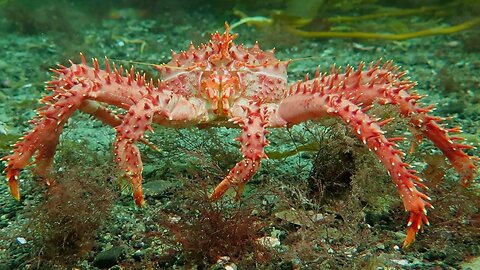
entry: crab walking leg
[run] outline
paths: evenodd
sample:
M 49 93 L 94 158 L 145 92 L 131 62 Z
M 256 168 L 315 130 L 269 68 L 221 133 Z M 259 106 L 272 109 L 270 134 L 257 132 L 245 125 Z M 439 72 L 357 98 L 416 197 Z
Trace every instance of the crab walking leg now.
M 122 123 L 121 117 L 110 110 L 103 105 L 96 101 L 92 100 L 85 100 L 81 107 L 79 108 L 82 112 L 87 113 L 91 115 L 103 123 L 112 127 L 116 127 Z M 158 152 L 162 151 L 158 147 L 150 142 L 146 138 L 141 138 L 140 141 L 149 147 L 153 150 Z
M 167 92 L 166 93 L 158 92 L 144 98 L 130 107 L 121 124 L 115 128 L 117 133 L 114 145 L 114 150 L 115 160 L 121 170 L 132 183 L 133 191 L 133 195 L 136 205 L 140 206 L 144 206 L 144 197 L 142 191 L 142 174 L 143 166 L 140 153 L 135 142 L 143 140 L 144 133 L 148 130 L 153 131 L 151 124 L 154 122 L 163 123 L 166 121 L 172 121 L 185 122 L 197 120 L 205 115 L 206 111 L 203 103 L 197 103 L 189 101 L 182 97 L 176 96 Z
M 75 86 L 70 89 L 73 93 L 71 100 L 65 102 L 65 107 L 61 104 L 55 105 L 60 112 L 56 113 L 57 117 L 62 116 L 63 120 L 57 119 L 60 124 L 54 132 L 50 133 L 44 131 L 45 135 L 43 138 L 43 145 L 38 152 L 35 163 L 34 174 L 46 177 L 51 167 L 56 149 L 59 141 L 59 137 L 63 127 L 74 111 L 78 109 L 91 115 L 102 122 L 113 127 L 121 123 L 121 119 L 101 104 L 95 101 L 87 99 L 91 88 L 88 87 L 86 82 L 84 82 L 81 91 L 79 85 Z M 44 98 L 45 101 L 52 99 L 62 98 L 62 96 L 69 95 L 60 87 L 57 91 L 57 96 Z M 49 108 L 49 104 L 39 110 L 40 115 L 42 115 L 42 111 Z M 78 102 L 74 100 L 79 98 Z M 64 110 L 66 106 L 67 111 Z
M 48 181 L 52 181 L 48 177 L 48 173 L 50 170 L 59 140 L 59 137 L 65 122 L 66 122 L 76 108 L 73 106 L 69 109 L 73 111 L 63 114 L 64 118 L 53 133 L 44 132 L 43 141 L 42 145 L 38 150 L 38 152 L 35 158 L 35 163 L 34 174 L 46 178 Z M 119 117 L 98 102 L 90 100 L 84 100 L 81 104 L 78 109 L 83 112 L 87 113 L 104 123 L 112 127 L 118 126 L 121 122 Z M 156 150 L 148 141 L 144 140 L 142 142 Z
M 87 95 L 89 88 L 83 87 L 79 85 L 75 85 L 67 92 L 58 94 L 53 97 L 48 97 L 43 100 L 46 105 L 38 110 L 38 116 L 31 122 L 36 125 L 33 130 L 25 135 L 21 141 L 17 142 L 14 146 L 15 148 L 11 154 L 2 158 L 6 163 L 6 167 L 4 171 L 6 173 L 11 193 L 18 201 L 20 198 L 18 178 L 21 170 L 30 163 L 31 157 L 38 151 L 35 160 L 35 173 L 45 178 L 48 178 L 49 170 L 52 164 L 54 155 L 60 134 L 64 125 L 71 115 L 75 111 L 79 108 Z M 50 98 L 56 100 L 55 103 L 49 103 Z
M 427 114 L 435 109 L 433 105 L 428 106 L 424 106 L 418 101 L 423 97 L 410 91 L 417 83 L 402 78 L 406 72 L 399 72 L 399 67 L 395 66 L 390 60 L 380 67 L 379 62 L 371 65 L 369 69 L 359 73 L 364 68 L 361 63 L 357 72 L 346 72 L 349 75 L 336 76 L 337 80 L 342 80 L 342 84 L 347 86 L 354 85 L 358 87 L 346 87 L 346 89 L 342 89 L 346 95 L 350 95 L 351 100 L 357 104 L 361 103 L 365 106 L 371 105 L 376 101 L 382 104 L 394 104 L 399 108 L 400 114 L 408 119 L 413 127 L 430 140 L 438 147 L 449 160 L 461 177 L 461 183 L 466 187 L 470 185 L 474 178 L 476 167 L 474 163 L 474 158 L 465 153 L 464 150 L 473 148 L 472 146 L 456 142 L 464 140 L 459 137 L 451 136 L 451 134 L 460 132 L 460 128 L 454 128 L 446 129 L 441 126 L 442 118 Z M 355 92 L 347 92 L 355 88 Z M 361 86 L 359 82 L 363 82 Z
M 439 148 L 451 163 L 453 167 L 461 177 L 460 181 L 463 186 L 468 187 L 473 181 L 476 171 L 476 167 L 474 163 L 475 157 L 470 156 L 463 151 L 466 149 L 471 149 L 475 147 L 469 145 L 460 143 L 464 138 L 452 136 L 449 134 L 461 132 L 460 128 L 455 128 L 445 129 L 440 124 L 443 119 L 439 117 L 428 115 L 427 113 L 433 110 L 433 106 L 422 108 L 416 103 L 420 96 L 412 96 L 403 89 L 399 89 L 393 93 L 385 93 L 391 102 L 398 105 L 400 109 L 400 113 L 408 118 L 413 126 L 423 134 L 427 138 L 433 142 L 435 146 Z
M 264 136 L 269 133 L 265 129 L 266 122 L 264 118 L 260 113 L 259 109 L 252 111 L 247 108 L 247 115 L 245 119 L 239 118 L 234 118 L 229 120 L 241 126 L 242 130 L 241 134 L 237 139 L 241 144 L 241 151 L 244 159 L 239 162 L 231 169 L 226 177 L 215 188 L 210 198 L 212 200 L 217 200 L 222 197 L 225 192 L 231 187 L 236 186 L 236 200 L 240 199 L 245 185 L 257 171 L 260 166 L 261 158 L 268 158 L 264 151 L 264 147 L 268 144 L 268 140 Z
M 90 114 L 103 123 L 108 125 L 112 127 L 115 127 L 122 123 L 122 122 L 121 118 L 103 105 L 96 101 L 92 100 L 85 100 L 80 108 L 79 108 L 82 112 Z
M 425 187 L 421 182 L 422 180 L 415 175 L 416 171 L 408 168 L 408 164 L 402 161 L 403 152 L 395 148 L 395 142 L 398 138 L 387 139 L 384 135 L 380 127 L 382 123 L 378 123 L 362 111 L 358 106 L 339 95 L 335 95 L 316 93 L 306 93 L 293 95 L 288 97 L 281 103 L 277 112 L 277 117 L 286 121 L 289 125 L 299 123 L 311 119 L 315 119 L 327 115 L 338 116 L 353 129 L 357 137 L 373 151 L 384 165 L 394 181 L 403 201 L 405 209 L 410 212 L 407 235 L 403 246 L 408 246 L 415 238 L 416 232 L 423 228 L 424 224 L 428 224 L 426 207 L 433 207 L 425 200 L 431 200 L 428 196 L 417 190 L 416 186 Z
M 136 205 L 140 206 L 144 206 L 144 199 L 142 191 L 142 174 L 143 166 L 139 150 L 135 143 L 143 137 L 146 130 L 154 131 L 151 126 L 153 118 L 159 114 L 163 110 L 159 108 L 158 103 L 154 104 L 151 99 L 141 99 L 137 104 L 130 107 L 121 124 L 115 128 L 117 133 L 115 142 L 114 143 L 114 150 L 115 160 L 123 173 L 124 171 L 126 177 L 131 181 L 133 189 L 133 195 Z
M 49 172 L 63 126 L 73 113 L 78 109 L 90 114 L 103 122 L 113 126 L 118 125 L 122 121 L 97 102 L 104 102 L 122 107 L 129 106 L 131 98 L 137 98 L 148 93 L 149 89 L 145 81 L 145 77 L 137 73 L 135 77 L 133 68 L 122 77 L 123 67 L 118 70 L 114 64 L 112 72 L 107 58 L 105 62 L 105 71 L 100 70 L 97 59 L 93 60 L 93 68 L 86 65 L 85 57 L 81 55 L 82 64 L 73 64 L 69 67 L 59 65 L 59 69 L 51 69 L 57 76 L 47 83 L 47 89 L 53 91 L 52 95 L 46 96 L 40 101 L 46 105 L 38 109 L 38 115 L 30 122 L 36 126 L 27 133 L 14 145 L 14 149 L 10 155 L 1 158 L 6 164 L 5 171 L 13 198 L 20 199 L 18 178 L 21 170 L 29 164 L 32 156 L 36 154 L 34 173 L 43 177 L 48 181 Z
M 321 74 L 317 71 L 315 78 L 295 85 L 308 91 L 323 88 L 331 94 L 341 94 L 354 103 L 369 106 L 376 102 L 383 104 L 392 104 L 398 107 L 401 115 L 409 120 L 414 129 L 433 142 L 449 160 L 454 168 L 460 174 L 462 186 L 469 186 L 474 179 L 476 168 L 474 162 L 477 158 L 470 156 L 463 151 L 474 147 L 460 143 L 464 138 L 452 136 L 452 134 L 461 132 L 459 128 L 445 128 L 440 124 L 444 119 L 428 114 L 435 108 L 431 105 L 426 107 L 419 102 L 423 97 L 410 90 L 417 84 L 404 77 L 406 72 L 400 71 L 400 67 L 394 65 L 392 61 L 387 61 L 382 64 L 380 60 L 375 63 L 371 63 L 368 68 L 364 69 L 364 62 L 360 63 L 356 71 L 352 66 L 347 66 L 342 74 L 339 68 L 332 66 L 330 74 Z
M 11 155 L 3 157 L 2 160 L 6 160 L 7 165 L 5 171 L 12 195 L 18 200 L 20 197 L 18 183 L 18 176 L 21 170 L 30 163 L 31 158 L 36 152 L 35 161 L 34 174 L 40 176 L 50 183 L 49 174 L 62 130 L 64 125 L 74 112 L 78 109 L 93 116 L 103 122 L 113 127 L 121 123 L 121 120 L 109 110 L 95 101 L 87 100 L 91 88 L 79 85 L 74 85 L 68 92 L 63 91 L 54 96 L 43 98 L 46 105 L 38 110 L 38 116 L 31 122 L 36 125 L 34 129 L 23 137 L 23 140 L 15 144 L 15 148 Z M 56 100 L 56 104 L 50 104 L 50 100 Z

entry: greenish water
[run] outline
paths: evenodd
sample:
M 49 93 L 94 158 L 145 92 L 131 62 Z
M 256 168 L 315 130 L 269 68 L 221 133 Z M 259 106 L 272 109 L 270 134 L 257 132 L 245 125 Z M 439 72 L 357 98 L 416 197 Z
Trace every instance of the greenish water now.
M 32 175 L 33 166 L 28 166 L 20 175 L 21 201 L 13 200 L 6 184 L 0 186 L 0 269 L 224 269 L 228 266 L 240 269 L 463 269 L 476 269 L 480 252 L 478 174 L 468 190 L 457 184 L 459 177 L 429 140 L 417 145 L 408 124 L 391 105 L 368 112 L 382 118 L 395 117 L 395 121 L 386 126 L 387 137 L 401 136 L 408 138 L 398 146 L 407 154 L 404 159 L 425 178 L 434 209 L 428 215 L 431 224 L 408 249 L 402 249 L 408 216 L 386 170 L 341 120 L 329 118 L 292 127 L 272 130 L 266 152 L 270 157 L 248 184 L 241 202 L 234 202 L 230 193 L 219 202 L 210 202 L 207 197 L 215 186 L 242 157 L 236 139 L 241 130 L 223 127 L 205 128 L 173 128 L 156 125 L 147 138 L 160 152 L 140 143 L 146 208 L 134 207 L 129 183 L 119 173 L 113 160 L 114 129 L 80 112 L 73 115 L 62 132 L 52 172 L 57 184 L 49 187 Z M 34 117 L 42 96 L 49 95 L 44 83 L 50 80 L 56 64 L 80 63 L 80 51 L 87 59 L 108 57 L 113 62 L 145 72 L 147 78 L 159 79 L 158 72 L 151 66 L 169 62 L 172 48 L 177 52 L 188 49 L 189 44 L 207 43 L 215 31 L 224 32 L 226 21 L 239 36 L 233 41 L 251 48 L 257 40 L 262 50 L 275 48 L 277 60 L 292 60 L 288 70 L 288 79 L 292 83 L 314 73 L 318 65 L 322 72 L 330 72 L 331 65 L 356 67 L 361 61 L 394 60 L 417 85 L 414 90 L 425 97 L 422 102 L 436 104 L 435 116 L 448 117 L 444 124 L 450 127 L 461 126 L 468 144 L 479 147 L 480 60 L 479 23 L 475 16 L 480 10 L 476 1 L 392 1 L 186 1 L 42 1 L 2 0 L 0 7 L 0 156 L 8 155 L 12 144 L 33 127 L 27 122 Z M 470 149 L 468 155 L 479 156 L 479 149 Z M 116 108 L 117 113 L 123 115 L 126 111 Z

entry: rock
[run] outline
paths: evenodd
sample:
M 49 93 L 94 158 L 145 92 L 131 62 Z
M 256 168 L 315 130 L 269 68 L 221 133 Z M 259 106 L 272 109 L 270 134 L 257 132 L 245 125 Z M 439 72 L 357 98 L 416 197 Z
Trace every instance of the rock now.
M 281 245 L 281 243 L 279 239 L 275 237 L 266 236 L 257 239 L 257 243 L 258 243 L 263 246 L 270 249 L 273 248 L 277 247 Z
M 125 256 L 127 251 L 127 247 L 125 246 L 116 246 L 102 252 L 98 253 L 93 262 L 93 266 L 100 268 L 109 268 L 115 265 L 122 260 Z
M 406 259 L 392 259 L 391 261 L 394 263 L 403 267 L 409 266 L 410 264 L 410 262 Z
M 145 256 L 145 251 L 143 250 L 136 250 L 133 254 L 132 256 L 134 260 L 139 261 L 141 261 Z
M 17 243 L 18 243 L 22 245 L 27 243 L 27 240 L 25 238 L 21 237 L 17 237 L 16 239 Z

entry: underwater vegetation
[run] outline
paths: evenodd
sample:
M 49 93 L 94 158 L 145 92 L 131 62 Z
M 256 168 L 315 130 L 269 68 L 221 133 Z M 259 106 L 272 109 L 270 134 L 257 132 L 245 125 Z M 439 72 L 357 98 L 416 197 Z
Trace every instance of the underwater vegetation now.
M 260 240 L 264 233 L 265 224 L 260 218 L 258 211 L 253 207 L 244 204 L 240 204 L 232 207 L 224 203 L 217 204 L 210 201 L 206 192 L 200 195 L 197 191 L 197 195 L 193 194 L 186 202 L 190 202 L 181 212 L 185 214 L 172 213 L 168 221 L 160 221 L 161 225 L 169 230 L 170 237 L 163 236 L 163 240 L 167 243 L 167 254 L 181 254 L 180 260 L 188 267 L 199 266 L 204 268 L 217 263 L 226 265 L 231 261 L 246 267 L 254 267 L 260 263 L 267 263 L 271 258 L 271 253 L 266 247 L 262 245 Z M 196 189 L 189 186 L 188 190 L 192 191 Z M 164 213 L 160 220 L 166 218 Z M 221 262 L 222 258 L 226 262 Z
M 470 1 L 452 1 L 434 6 L 425 6 L 411 7 L 407 9 L 396 7 L 394 3 L 391 7 L 379 4 L 383 1 L 370 0 L 364 1 L 339 1 L 317 0 L 301 1 L 287 0 L 283 9 L 274 9 L 269 11 L 270 16 L 248 16 L 243 10 L 235 9 L 234 13 L 241 19 L 232 24 L 232 29 L 244 24 L 270 28 L 277 27 L 293 35 L 305 38 L 343 38 L 366 39 L 395 40 L 402 40 L 427 36 L 452 34 L 478 26 L 480 22 L 473 14 L 480 9 L 478 2 Z M 449 18 L 456 23 L 452 26 L 438 26 L 436 21 Z M 417 20 L 413 24 L 404 18 L 409 18 L 415 16 L 425 17 L 426 21 L 422 23 Z M 458 23 L 458 18 L 471 18 Z M 338 14 L 331 17 L 325 14 Z M 372 28 L 371 32 L 363 30 Z M 411 29 L 417 29 L 413 33 Z
M 9 264 L 10 269 L 27 266 L 31 269 L 58 269 L 74 266 L 78 260 L 82 258 L 95 249 L 97 233 L 109 218 L 116 195 L 112 184 L 116 177 L 115 169 L 104 162 L 105 156 L 96 154 L 76 143 L 67 141 L 62 144 L 62 148 L 59 152 L 59 169 L 54 172 L 52 176 L 56 180 L 47 189 L 36 185 L 37 194 L 44 199 L 38 204 L 32 204 L 27 206 L 24 213 L 26 221 L 15 233 L 25 239 L 26 244 L 16 248 L 29 249 L 21 260 L 15 260 L 13 254 Z
M 388 120 L 381 127 L 389 137 L 407 137 L 395 143 L 405 154 L 404 160 L 415 168 L 427 187 L 435 209 L 428 212 L 431 224 L 407 250 L 399 246 L 405 238 L 404 226 L 408 221 L 402 204 L 385 168 L 346 124 L 332 118 L 291 127 L 272 130 L 265 153 L 269 158 L 247 186 L 241 201 L 230 200 L 238 190 L 234 188 L 225 194 L 228 199 L 212 202 L 208 197 L 212 189 L 243 156 L 239 151 L 244 143 L 236 139 L 238 130 L 225 128 L 159 127 L 138 146 L 142 154 L 146 208 L 136 208 L 132 205 L 130 180 L 119 172 L 110 153 L 116 131 L 84 115 L 75 114 L 66 122 L 52 166 L 50 186 L 45 186 L 45 180 L 31 175 L 36 166 L 28 166 L 21 175 L 23 193 L 21 202 L 10 199 L 4 187 L 0 207 L 0 270 L 27 267 L 31 269 L 104 268 L 146 269 L 184 267 L 215 269 L 235 268 L 242 269 L 349 269 L 461 267 L 460 262 L 480 255 L 478 177 L 469 189 L 457 186 L 455 170 L 431 142 L 420 143 L 408 120 L 402 117 L 395 105 L 369 107 L 368 115 Z M 65 28 L 50 25 L 44 12 L 59 12 L 53 7 L 28 10 L 25 0 L 0 2 L 35 15 L 15 18 L 15 14 L 2 18 L 0 30 L 6 30 L 0 66 L 4 78 L 0 82 L 0 156 L 8 155 L 11 144 L 22 138 L 43 91 L 42 80 L 47 80 L 49 67 L 56 62 L 67 63 L 67 58 L 81 51 L 92 57 L 112 56 L 117 70 L 136 62 L 138 69 L 146 69 L 146 77 L 159 78 L 151 65 L 167 61 L 170 48 L 187 48 L 190 40 L 200 43 L 208 40 L 208 34 L 221 27 L 225 21 L 235 22 L 234 9 L 275 21 L 257 28 L 240 25 L 234 29 L 248 48 L 257 39 L 267 39 L 264 29 L 276 35 L 289 26 L 311 33 L 340 31 L 347 33 L 368 29 L 376 33 L 400 34 L 423 29 L 460 25 L 471 17 L 476 2 L 455 1 L 455 6 L 444 5 L 445 1 L 430 1 L 432 9 L 397 1 L 393 9 L 383 1 L 319 1 L 313 1 L 307 12 L 291 1 L 209 1 L 216 6 L 204 6 L 192 17 L 189 11 L 163 1 L 139 1 L 131 5 L 126 1 L 103 1 L 83 6 L 60 4 L 65 14 L 51 20 L 78 18 L 77 24 L 68 21 Z M 288 48 L 277 47 L 277 55 L 283 59 L 293 58 L 289 78 L 302 78 L 306 72 L 313 72 L 317 64 L 327 62 L 347 63 L 361 59 L 392 59 L 411 70 L 413 79 L 419 80 L 419 93 L 432 92 L 424 99 L 435 104 L 437 95 L 445 97 L 435 114 L 454 117 L 441 120 L 450 126 L 461 125 L 466 131 L 456 135 L 476 146 L 479 142 L 478 126 L 474 122 L 478 109 L 474 76 L 459 76 L 459 70 L 475 70 L 478 30 L 473 27 L 454 36 L 424 37 L 425 41 L 377 42 L 369 40 L 368 47 L 341 40 L 314 40 L 296 35 L 297 42 Z M 24 50 L 8 50 L 16 47 L 24 37 L 31 40 Z M 128 114 L 127 110 L 109 107 L 116 114 Z M 322 18 L 337 15 L 341 19 L 324 22 Z M 75 42 L 65 37 L 64 30 L 73 33 Z M 18 55 L 27 57 L 30 61 L 16 63 Z M 469 155 L 478 155 L 478 150 L 466 149 Z M 77 11 L 94 10 L 86 16 Z M 289 35 L 278 35 L 279 39 L 291 39 Z M 423 56 L 421 49 L 435 52 Z M 158 13 L 159 7 L 172 12 Z M 381 18 L 380 14 L 390 14 L 391 18 Z M 453 14 L 443 12 L 451 6 Z M 466 18 L 458 18 L 463 9 Z M 324 66 L 320 71 L 330 74 Z
M 240 199 L 246 184 L 259 170 L 262 159 L 268 158 L 263 148 L 271 143 L 265 137 L 271 132 L 266 128 L 287 128 L 306 121 L 332 117 L 340 119 L 354 130 L 358 139 L 375 154 L 391 176 L 409 214 L 407 234 L 403 246 L 408 247 L 415 239 L 416 233 L 428 225 L 427 208 L 433 209 L 431 198 L 424 193 L 427 187 L 412 166 L 403 159 L 405 153 L 399 149 L 397 143 L 403 141 L 405 137 L 386 137 L 382 127 L 395 118 L 378 118 L 367 113 L 377 104 L 398 106 L 400 115 L 409 121 L 409 127 L 418 139 L 426 138 L 442 151 L 460 176 L 460 183 L 468 188 L 475 179 L 477 157 L 465 153 L 474 147 L 460 142 L 464 139 L 451 134 L 461 133 L 460 128 L 446 128 L 442 126 L 443 118 L 431 115 L 434 105 L 425 106 L 420 101 L 421 97 L 412 88 L 417 84 L 404 77 L 406 73 L 389 61 L 372 62 L 368 67 L 362 62 L 355 68 L 347 66 L 344 71 L 333 65 L 329 73 L 322 73 L 317 69 L 312 80 L 306 75 L 304 80 L 289 84 L 287 77 L 287 67 L 291 61 L 280 61 L 275 58 L 274 51 L 262 51 L 257 43 L 251 48 L 234 44 L 235 35 L 231 35 L 228 24 L 223 34 L 213 33 L 209 42 L 196 48 L 192 43 L 188 50 L 180 53 L 172 52 L 172 60 L 166 64 L 156 66 L 161 78 L 156 81 L 146 79 L 146 75 L 135 71 L 134 65 L 128 71 L 105 58 L 104 69 L 100 68 L 99 61 L 94 57 L 90 67 L 84 55 L 80 54 L 81 63 L 52 69 L 56 75 L 46 86 L 53 93 L 40 99 L 44 106 L 37 110 L 37 115 L 31 122 L 35 126 L 15 144 L 12 153 L 1 158 L 6 162 L 5 172 L 12 196 L 20 201 L 19 175 L 34 157 L 34 173 L 45 180 L 47 184 L 54 181 L 49 174 L 53 164 L 56 149 L 64 126 L 77 109 L 115 129 L 114 159 L 124 178 L 131 182 L 135 204 L 140 207 L 146 205 L 142 188 L 143 164 L 137 142 L 142 143 L 156 151 L 161 151 L 145 137 L 148 132 L 154 132 L 152 125 L 157 124 L 180 128 L 190 125 L 202 127 L 241 127 L 241 135 L 235 139 L 239 142 L 243 159 L 236 163 L 211 194 L 211 200 L 218 200 L 231 188 L 237 193 L 236 200 Z M 111 107 L 118 107 L 125 111 L 119 113 Z

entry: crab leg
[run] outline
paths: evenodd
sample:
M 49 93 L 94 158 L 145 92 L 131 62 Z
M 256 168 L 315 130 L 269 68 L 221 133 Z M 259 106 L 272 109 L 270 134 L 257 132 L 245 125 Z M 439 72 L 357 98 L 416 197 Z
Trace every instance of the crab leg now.
M 158 106 L 154 106 L 153 102 L 148 99 L 143 99 L 130 108 L 122 123 L 114 129 L 117 131 L 116 139 L 114 143 L 114 151 L 115 159 L 119 166 L 121 171 L 125 172 L 125 176 L 130 179 L 133 187 L 133 195 L 136 204 L 140 206 L 144 205 L 144 200 L 141 187 L 142 183 L 142 171 L 143 167 L 139 150 L 135 143 L 137 141 L 141 139 L 147 129 L 152 130 L 151 123 L 154 116 L 160 112 Z
M 441 126 L 442 118 L 429 115 L 427 114 L 433 110 L 434 106 L 422 106 L 419 100 L 423 97 L 410 91 L 416 84 L 416 83 L 403 78 L 407 72 L 399 72 L 399 67 L 394 65 L 390 60 L 381 65 L 380 61 L 370 64 L 369 69 L 364 69 L 364 62 L 360 63 L 355 71 L 351 66 L 347 66 L 344 74 L 340 73 L 340 70 L 333 65 L 329 75 L 316 73 L 315 79 L 306 81 L 301 84 L 297 84 L 297 87 L 301 85 L 305 87 L 306 91 L 311 91 L 317 83 L 320 88 L 325 88 L 328 93 L 342 94 L 346 98 L 356 104 L 362 104 L 366 107 L 371 105 L 375 102 L 382 104 L 394 104 L 399 108 L 400 114 L 408 119 L 413 127 L 436 145 L 450 161 L 456 171 L 460 174 L 462 185 L 469 186 L 473 180 L 476 169 L 474 162 L 475 157 L 470 156 L 463 151 L 474 147 L 457 142 L 463 140 L 462 138 L 453 136 L 450 134 L 461 132 L 459 128 L 446 129 Z
M 311 119 L 316 119 L 323 116 L 330 115 L 339 117 L 353 129 L 357 137 L 373 151 L 384 165 L 394 181 L 403 201 L 406 210 L 410 212 L 407 235 L 404 244 L 406 247 L 414 240 L 416 232 L 429 222 L 426 217 L 427 212 L 426 207 L 433 207 L 425 200 L 431 200 L 428 196 L 417 190 L 416 186 L 425 187 L 421 182 L 422 180 L 415 175 L 416 171 L 408 168 L 408 164 L 403 162 L 402 158 L 403 152 L 399 150 L 395 147 L 395 138 L 389 140 L 383 134 L 384 132 L 380 129 L 381 123 L 377 122 L 365 113 L 359 107 L 342 96 L 322 93 L 297 93 L 288 97 L 280 104 L 276 118 L 283 119 L 288 125 L 295 124 Z
M 136 205 L 143 206 L 145 202 L 142 191 L 142 173 L 143 167 L 140 152 L 135 142 L 142 140 L 145 132 L 148 130 L 153 131 L 151 123 L 162 123 L 166 121 L 176 121 L 181 122 L 197 120 L 204 116 L 206 112 L 204 104 L 196 104 L 187 100 L 183 97 L 174 95 L 167 91 L 163 92 L 159 91 L 142 99 L 130 107 L 121 124 L 114 128 L 117 133 L 114 145 L 114 150 L 115 160 L 126 178 L 132 183 L 133 191 L 133 195 Z
M 18 200 L 20 197 L 18 185 L 18 177 L 21 170 L 30 163 L 31 158 L 36 152 L 35 161 L 34 174 L 40 176 L 45 179 L 48 184 L 53 180 L 49 178 L 49 172 L 53 162 L 53 158 L 59 141 L 59 137 L 66 122 L 75 111 L 79 109 L 112 126 L 115 126 L 121 123 L 120 119 L 106 108 L 95 101 L 87 100 L 91 88 L 80 85 L 76 85 L 67 91 L 57 91 L 57 95 L 47 97 L 42 100 L 46 105 L 38 110 L 38 116 L 31 121 L 36 127 L 24 136 L 22 141 L 16 143 L 12 154 L 2 158 L 7 164 L 5 171 L 12 195 Z M 50 102 L 55 99 L 55 103 Z
M 2 158 L 6 163 L 5 171 L 11 192 L 14 197 L 19 201 L 20 197 L 18 183 L 18 179 L 20 171 L 29 164 L 32 156 L 38 151 L 35 160 L 35 173 L 47 179 L 48 183 L 48 173 L 53 161 L 53 157 L 58 143 L 59 136 L 64 125 L 73 112 L 79 108 L 87 95 L 90 89 L 79 85 L 74 85 L 68 92 L 60 93 L 52 97 L 47 97 L 42 101 L 47 104 L 38 110 L 39 115 L 32 121 L 35 125 L 35 128 L 24 136 L 23 139 L 15 144 L 15 148 L 11 154 Z M 54 104 L 49 100 L 54 100 Z
M 473 161 L 474 158 L 465 153 L 464 149 L 474 148 L 472 146 L 456 142 L 463 139 L 448 134 L 461 132 L 459 128 L 445 129 L 440 124 L 443 118 L 428 115 L 434 108 L 434 106 L 421 106 L 420 100 L 423 96 L 408 91 L 417 83 L 402 79 L 406 72 L 398 72 L 399 68 L 390 61 L 386 61 L 380 68 L 378 61 L 376 64 L 371 64 L 367 71 L 351 73 L 363 77 L 359 79 L 368 82 L 359 90 L 356 98 L 357 102 L 361 102 L 366 105 L 370 105 L 376 100 L 382 104 L 393 104 L 399 107 L 400 113 L 409 120 L 413 127 L 434 143 L 450 161 L 456 171 L 460 174 L 462 185 L 469 186 L 473 180 L 476 167 Z M 357 80 L 354 75 L 348 80 Z M 362 65 L 360 65 L 358 70 L 362 70 Z
M 264 151 L 264 147 L 269 143 L 265 136 L 268 132 L 264 128 L 267 123 L 261 114 L 259 109 L 252 110 L 247 108 L 247 116 L 244 118 L 234 118 L 229 121 L 239 125 L 242 129 L 241 135 L 237 139 L 241 144 L 241 151 L 243 155 L 243 160 L 239 161 L 229 172 L 227 176 L 218 184 L 211 195 L 210 199 L 217 200 L 222 197 L 225 192 L 232 186 L 236 186 L 236 200 L 240 199 L 245 185 L 257 171 L 260 166 L 261 158 L 268 158 Z
M 138 99 L 149 92 L 152 84 L 146 84 L 144 76 L 137 73 L 135 78 L 133 68 L 122 77 L 122 67 L 119 72 L 114 64 L 112 72 L 108 59 L 105 60 L 105 71 L 100 70 L 97 59 L 93 59 L 93 67 L 89 67 L 86 63 L 85 57 L 81 55 L 81 64 L 73 64 L 69 67 L 59 65 L 58 69 L 51 70 L 59 76 L 47 83 L 47 89 L 54 91 L 52 95 L 44 97 L 41 101 L 45 105 L 38 110 L 38 115 L 31 121 L 35 126 L 32 131 L 28 132 L 22 139 L 15 144 L 13 152 L 9 155 L 2 158 L 6 164 L 5 170 L 11 193 L 16 199 L 20 199 L 18 178 L 20 171 L 30 163 L 30 159 L 36 152 L 34 173 L 46 179 L 47 183 L 51 181 L 48 177 L 60 135 L 64 125 L 73 113 L 78 109 L 90 114 L 108 125 L 115 126 L 121 123 L 120 119 L 99 102 L 117 105 L 127 109 L 132 103 L 131 99 Z
M 476 167 L 474 163 L 475 157 L 470 156 L 463 151 L 466 149 L 470 149 L 475 147 L 469 145 L 460 143 L 464 138 L 449 135 L 460 132 L 460 128 L 445 129 L 440 124 L 442 118 L 429 115 L 427 113 L 433 110 L 433 107 L 428 107 L 422 108 L 416 103 L 420 96 L 413 96 L 409 94 L 403 89 L 399 89 L 397 94 L 393 93 L 385 93 L 386 98 L 393 104 L 398 104 L 401 114 L 409 118 L 411 124 L 427 138 L 434 143 L 434 145 L 440 149 L 450 162 L 460 176 L 460 181 L 463 186 L 468 187 L 473 181 L 475 175 Z

